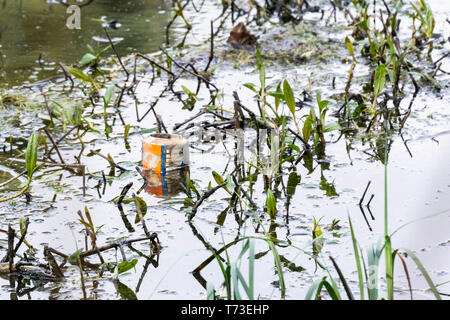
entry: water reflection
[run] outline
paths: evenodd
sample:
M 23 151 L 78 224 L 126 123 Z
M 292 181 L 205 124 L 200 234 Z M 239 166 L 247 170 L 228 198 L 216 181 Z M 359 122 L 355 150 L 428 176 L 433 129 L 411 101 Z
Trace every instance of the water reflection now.
M 175 196 L 181 192 L 185 190 L 186 175 L 187 175 L 189 171 L 189 167 L 187 166 L 180 169 L 174 170 L 163 174 L 159 173 L 155 173 L 150 170 L 144 170 L 144 174 L 147 179 L 147 184 L 145 188 L 146 192 L 152 195 L 159 197 L 171 197 Z
M 112 38 L 124 38 L 117 46 L 117 50 L 121 55 L 136 51 L 144 53 L 155 51 L 165 40 L 165 28 L 170 17 L 170 2 L 159 0 L 116 1 L 112 0 L 86 1 L 79 3 L 81 10 L 81 30 L 69 30 L 66 26 L 66 21 L 69 16 L 66 12 L 66 6 L 70 1 L 64 5 L 56 1 L 16 1 L 4 0 L 0 8 L 0 80 L 6 85 L 13 85 L 20 84 L 27 79 L 33 81 L 54 75 L 55 71 L 59 69 L 58 62 L 69 64 L 76 63 L 87 51 L 87 44 L 100 48 L 104 47 L 105 43 L 100 43 L 104 37 L 103 23 L 116 20 L 117 29 L 111 27 L 110 32 Z

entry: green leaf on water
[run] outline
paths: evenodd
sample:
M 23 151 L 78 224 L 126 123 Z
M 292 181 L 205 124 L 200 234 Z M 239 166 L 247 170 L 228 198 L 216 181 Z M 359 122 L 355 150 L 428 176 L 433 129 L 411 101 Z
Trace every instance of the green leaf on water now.
M 31 136 L 28 142 L 25 155 L 25 159 L 27 172 L 27 174 L 30 181 L 34 172 L 35 172 L 37 159 L 37 152 L 39 141 L 39 137 L 38 132 L 34 131 Z
M 92 62 L 93 61 L 97 59 L 98 58 L 94 55 L 90 53 L 86 53 L 88 54 L 85 54 L 79 62 L 80 65 L 84 65 Z
M 366 20 L 364 20 L 360 22 L 356 25 L 365 31 L 368 32 L 369 30 L 368 25 L 368 21 Z
M 330 296 L 333 300 L 340 300 L 340 296 L 339 293 L 336 288 L 334 288 L 327 280 L 326 282 L 326 277 L 324 277 L 320 280 L 318 280 L 312 283 L 312 284 L 309 288 L 305 297 L 305 300 L 311 300 L 314 293 L 315 293 L 315 300 L 319 300 L 320 295 L 322 291 L 322 289 L 324 286 Z
M 279 90 L 280 91 L 269 92 L 266 94 L 275 98 L 277 102 L 275 103 L 279 103 L 280 98 L 281 99 L 284 100 L 285 98 L 284 94 L 281 90 L 280 86 L 279 84 L 277 90 Z
M 254 84 L 250 83 L 246 83 L 244 84 L 243 85 L 243 86 L 253 91 L 253 92 L 257 92 L 257 91 Z
M 83 251 L 84 250 L 80 249 L 76 251 L 68 257 L 68 262 L 72 265 L 78 265 L 78 262 L 79 256 Z
M 122 262 L 118 264 L 118 273 L 120 274 L 125 272 L 135 267 L 138 261 L 137 259 L 133 259 L 132 261 L 122 261 Z
M 181 87 L 186 94 L 191 98 L 195 100 L 197 100 L 197 96 L 185 86 L 183 85 L 181 85 Z
M 312 131 L 313 120 L 312 120 L 310 116 L 308 116 L 305 121 L 303 127 L 302 132 L 304 140 L 307 142 L 310 138 Z
M 257 50 L 256 53 L 256 59 L 257 67 L 259 72 L 259 76 L 261 88 L 261 89 L 264 93 L 265 88 L 266 78 L 265 70 L 263 64 L 262 58 L 259 50 Z
M 124 284 L 117 280 L 114 280 L 117 292 L 119 293 L 122 300 L 139 300 L 134 292 L 134 291 Z
M 22 235 L 24 234 L 24 230 L 25 228 L 23 218 L 20 218 L 19 222 L 20 230 L 20 234 Z
M 326 124 L 323 128 L 323 132 L 329 132 L 337 130 L 341 130 L 342 129 L 340 125 L 337 123 L 329 123 L 331 124 Z
M 147 205 L 145 201 L 140 197 L 136 196 L 136 201 L 142 215 L 143 218 L 147 212 Z M 136 214 L 135 223 L 139 223 L 140 222 L 140 218 L 138 213 Z
M 323 100 L 321 99 L 321 95 L 320 91 L 317 91 L 316 93 L 316 97 L 319 109 L 319 111 L 322 115 L 322 112 L 329 103 L 329 101 L 327 100 Z
M 74 107 L 72 119 L 73 121 L 73 125 L 80 124 L 82 121 L 83 108 L 82 103 L 77 103 Z
M 374 91 L 373 91 L 375 96 L 378 97 L 384 87 L 386 80 L 386 76 L 387 72 L 386 68 L 384 64 L 381 64 L 376 70 L 374 80 L 374 86 L 373 84 Z
M 289 174 L 287 186 L 287 193 L 289 196 L 293 196 L 295 193 L 297 185 L 299 184 L 301 180 L 301 176 L 299 175 L 294 171 Z
M 32 173 L 33 174 L 37 171 L 44 167 L 45 163 L 42 163 L 36 166 L 35 167 Z
M 195 204 L 193 201 L 186 197 L 185 199 L 184 197 L 184 202 L 185 206 L 189 207 L 190 206 L 194 206 Z
M 296 145 L 292 144 L 288 144 L 288 147 L 293 150 L 299 152 L 302 150 Z
M 215 180 L 218 185 L 220 185 L 224 183 L 224 181 L 222 177 L 222 176 L 215 171 L 212 172 L 212 173 Z M 232 194 L 232 193 L 229 188 L 228 185 L 226 185 L 223 187 L 231 196 Z
M 80 219 L 77 220 L 81 223 L 87 228 L 95 231 L 93 226 L 85 221 Z
M 320 218 L 318 222 L 314 217 L 313 220 L 313 239 L 314 239 L 321 236 L 323 233 L 321 229 L 319 224 L 320 220 Z
M 87 44 L 88 49 L 92 55 L 95 55 L 95 51 L 91 45 Z
M 233 182 L 230 174 L 227 174 L 226 179 L 227 182 L 226 187 L 229 189 L 233 189 L 235 187 L 234 182 Z
M 313 240 L 312 244 L 313 250 L 313 254 L 316 256 L 320 253 L 322 249 L 324 244 L 324 240 L 322 236 L 323 232 L 319 224 L 320 220 L 320 218 L 318 222 L 314 217 L 313 219 L 313 223 L 314 223 L 313 227 L 312 236 Z
M 130 124 L 128 124 L 125 126 L 124 133 L 124 140 L 127 140 L 130 129 Z
M 285 80 L 283 83 L 283 90 L 286 103 L 293 116 L 295 116 L 295 98 L 292 90 L 288 82 Z
M 114 86 L 112 85 L 107 88 L 105 93 L 103 97 L 104 103 L 104 108 L 105 108 L 109 105 L 113 92 Z
M 69 73 L 70 73 L 75 77 L 78 79 L 83 81 L 84 82 L 91 82 L 92 78 L 84 73 L 81 69 L 70 67 L 66 67 Z
M 354 58 L 354 49 L 352 41 L 348 38 L 350 37 L 346 37 L 345 39 L 345 43 L 348 50 L 351 56 Z
M 270 189 L 268 189 L 266 194 L 267 198 L 266 199 L 266 203 L 267 211 L 271 219 L 275 219 L 276 215 L 277 208 L 276 207 L 276 201 L 275 197 L 273 193 Z
M 268 93 L 271 95 L 275 98 L 275 108 L 278 113 L 278 109 L 280 102 L 281 99 L 285 99 L 284 93 L 282 92 L 281 87 L 281 83 L 278 83 L 277 87 L 277 91 L 272 93 Z
M 359 117 L 362 111 L 368 107 L 364 104 L 359 104 L 354 110 L 352 114 L 354 118 L 355 118 Z
M 200 196 L 200 195 L 197 189 L 194 184 L 190 178 L 190 174 L 188 172 L 186 175 L 186 186 L 188 194 L 189 195 L 191 195 L 191 191 L 193 191 L 196 195 L 199 200 Z
M 213 171 L 212 174 L 217 184 L 219 185 L 223 183 L 224 183 L 224 181 L 222 177 L 215 171 Z

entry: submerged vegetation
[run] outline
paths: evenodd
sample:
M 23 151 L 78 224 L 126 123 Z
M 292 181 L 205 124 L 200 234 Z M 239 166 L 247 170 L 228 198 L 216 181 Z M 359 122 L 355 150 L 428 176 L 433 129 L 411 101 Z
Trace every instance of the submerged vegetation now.
M 57 77 L 0 91 L 0 108 L 13 116 L 2 125 L 3 150 L 0 156 L 0 164 L 20 173 L 1 183 L 2 187 L 21 180 L 19 189 L 1 189 L 0 200 L 10 212 L 24 199 L 19 210 L 27 211 L 26 222 L 20 217 L 20 241 L 14 248 L 16 217 L 2 220 L 2 225 L 8 225 L 8 247 L 0 272 L 18 280 L 12 299 L 49 283 L 58 283 L 68 278 L 77 279 L 84 299 L 98 299 L 96 288 L 101 280 L 111 280 L 120 299 L 136 299 L 149 267 L 160 268 L 159 257 L 172 249 L 162 241 L 163 223 L 153 216 L 174 210 L 179 217 L 170 216 L 168 225 L 183 216 L 179 235 L 171 233 L 165 238 L 182 237 L 186 226 L 207 251 L 207 257 L 197 256 L 192 274 L 208 299 L 257 299 L 270 293 L 258 291 L 263 282 L 280 292 L 279 298 L 332 299 L 395 299 L 396 265 L 402 264 L 407 280 L 409 295 L 413 300 L 413 285 L 406 258 L 410 256 L 436 300 L 445 296 L 415 252 L 409 248 L 393 248 L 393 236 L 403 225 L 392 232 L 392 214 L 388 209 L 388 169 L 392 145 L 399 136 L 411 155 L 403 135 L 407 120 L 414 115 L 414 103 L 421 92 L 443 95 L 449 86 L 438 78 L 446 73 L 441 67 L 446 40 L 435 32 L 436 20 L 427 1 L 310 0 L 306 1 L 220 1 L 172 0 L 172 16 L 166 27 L 166 43 L 156 54 L 137 53 L 121 56 L 116 48 L 121 44 L 109 35 L 114 31 L 104 25 L 100 29 L 109 45 L 95 48 L 87 44 L 87 51 L 72 67 L 61 64 Z M 343 192 L 326 173 L 338 161 L 332 156 L 339 142 L 352 164 L 351 151 L 364 146 L 365 161 L 382 163 L 384 170 L 384 229 L 378 242 L 362 247 L 353 216 L 344 222 L 328 211 L 329 226 L 316 216 L 303 219 L 295 205 L 298 186 L 317 188 L 333 201 Z M 140 168 L 141 136 L 154 133 L 180 133 L 190 140 L 193 163 L 171 177 L 149 176 Z M 42 248 L 31 246 L 27 228 L 33 226 L 34 214 L 56 214 L 57 210 L 74 211 L 76 223 L 70 223 L 76 250 L 69 254 L 66 240 L 56 250 L 50 242 Z M 327 251 L 327 246 L 345 239 L 349 240 L 354 265 L 341 267 L 339 253 Z M 289 295 L 291 284 L 286 274 L 303 275 L 307 263 L 311 265 L 302 297 Z M 196 44 L 189 37 L 197 27 L 191 20 L 197 14 L 210 16 L 216 14 Z M 118 280 L 140 262 L 146 261 L 135 290 Z M 236 79 L 247 72 L 252 82 L 226 84 L 222 77 L 230 68 Z M 295 75 L 295 65 L 306 65 L 311 69 L 317 68 L 318 76 Z M 167 265 L 154 287 L 152 295 L 171 273 L 176 264 Z M 373 231 L 362 207 L 370 180 L 358 204 L 369 230 Z M 120 213 L 120 219 L 112 221 L 100 211 L 114 215 L 112 208 Z M 196 222 L 215 230 L 206 234 L 196 229 Z M 189 256 L 189 245 L 179 238 L 183 256 Z M 337 38 L 325 37 L 315 30 L 319 25 Z M 375 221 L 370 205 L 374 197 L 381 198 L 380 194 L 373 194 L 365 206 Z M 206 171 L 201 158 L 210 156 L 217 168 L 208 163 Z M 319 64 L 331 65 L 331 59 L 338 70 L 324 70 Z M 186 33 L 170 38 L 173 27 Z M 267 274 L 260 275 L 257 270 L 262 260 Z M 218 146 L 224 147 L 218 158 L 211 151 Z M 36 205 L 38 210 L 30 215 L 25 207 Z M 84 238 L 84 249 L 77 246 L 80 233 Z M 55 195 L 51 200 L 43 200 L 42 193 Z M 145 242 L 150 245 L 136 248 L 132 244 Z M 322 82 L 332 78 L 331 89 Z M 89 282 L 93 288 L 91 297 L 87 294 Z M 143 288 L 147 298 L 153 288 Z M 295 240 L 296 233 L 304 236 L 300 242 Z M 442 56 L 433 62 L 433 52 Z M 234 216 L 235 223 L 226 220 L 227 216 Z M 23 242 L 28 249 L 18 251 Z M 33 288 L 30 279 L 38 281 Z M 57 198 L 65 205 L 60 208 Z

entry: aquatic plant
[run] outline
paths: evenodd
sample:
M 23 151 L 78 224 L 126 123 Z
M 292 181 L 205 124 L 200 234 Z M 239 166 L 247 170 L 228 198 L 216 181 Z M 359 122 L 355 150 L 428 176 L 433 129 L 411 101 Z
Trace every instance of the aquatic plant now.
M 99 66 L 101 59 L 101 55 L 111 48 L 112 47 L 108 46 L 101 50 L 95 51 L 93 47 L 89 45 L 87 45 L 89 52 L 83 55 L 83 56 L 79 62 L 80 66 L 82 66 L 82 67 L 87 65 L 101 74 L 103 74 L 103 72 L 99 67 Z
M 308 142 L 311 136 L 315 137 L 314 138 L 314 146 L 319 146 L 320 145 L 323 150 L 326 144 L 324 136 L 324 133 L 330 132 L 341 129 L 341 126 L 337 123 L 326 123 L 326 114 L 328 110 L 328 104 L 331 103 L 327 100 L 322 100 L 319 90 L 316 94 L 316 98 L 318 107 L 318 111 L 317 116 L 313 106 L 310 109 L 310 114 L 306 117 L 302 131 L 304 140 Z M 321 151 L 322 154 L 325 151 Z
M 40 136 L 36 131 L 33 131 L 28 141 L 28 142 L 25 154 L 25 161 L 27 176 L 27 181 L 24 187 L 16 193 L 12 195 L 6 197 L 0 198 L 0 202 L 8 201 L 23 195 L 29 188 L 31 184 L 33 175 L 41 168 L 42 168 L 44 164 L 37 164 L 37 153 L 39 144 Z
M 317 90 L 315 100 L 310 86 L 302 93 L 297 82 L 283 78 L 274 83 L 269 83 L 263 59 L 279 61 L 284 59 L 266 52 L 240 51 L 249 60 L 254 59 L 260 83 L 243 85 L 255 94 L 253 101 L 259 109 L 259 116 L 242 104 L 234 91 L 234 112 L 228 109 L 208 67 L 214 63 L 214 36 L 224 30 L 230 14 L 233 22 L 244 14 L 251 23 L 264 24 L 271 17 L 278 15 L 280 23 L 300 24 L 303 12 L 317 10 L 306 2 L 268 1 L 261 5 L 250 0 L 250 10 L 242 9 L 239 2 L 223 1 L 223 19 L 215 32 L 211 22 L 210 54 L 205 68 L 199 69 L 202 59 L 191 59 L 185 50 L 176 51 L 184 44 L 185 36 L 179 45 L 148 57 L 138 54 L 134 55 L 133 80 L 128 82 L 130 74 L 112 45 L 98 52 L 91 47 L 75 66 L 67 68 L 66 79 L 76 84 L 74 92 L 64 92 L 71 100 L 52 99 L 47 107 L 48 115 L 39 114 L 45 125 L 52 147 L 45 146 L 44 161 L 56 149 L 62 163 L 52 163 L 65 169 L 78 168 L 74 173 L 97 182 L 96 189 L 100 199 L 105 193 L 105 189 L 115 181 L 133 176 L 127 165 L 134 168 L 138 163 L 123 164 L 99 149 L 84 153 L 85 147 L 105 138 L 111 141 L 125 142 L 125 149 L 131 150 L 127 140 L 133 135 L 171 130 L 154 110 L 160 98 L 178 99 L 182 108 L 189 110 L 200 109 L 195 116 L 174 126 L 172 130 L 192 128 L 194 120 L 205 114 L 212 116 L 200 124 L 205 127 L 253 130 L 257 136 L 265 129 L 271 133 L 263 138 L 270 155 L 265 159 L 236 166 L 231 174 L 227 167 L 222 174 L 212 170 L 213 181 L 193 181 L 188 173 L 183 186 L 186 196 L 172 201 L 183 205 L 179 210 L 185 213 L 190 227 L 196 213 L 210 196 L 221 190 L 226 191 L 226 207 L 217 217 L 214 233 L 222 226 L 229 212 L 234 212 L 237 225 L 237 235 L 235 240 L 216 250 L 203 238 L 212 256 L 197 268 L 198 272 L 212 261 L 216 261 L 222 272 L 204 285 L 208 299 L 222 298 L 216 291 L 212 283 L 224 279 L 227 299 L 255 298 L 255 240 L 263 241 L 268 247 L 278 279 L 275 283 L 280 289 L 282 299 L 286 293 L 283 269 L 302 270 L 278 253 L 279 248 L 297 249 L 309 257 L 327 274 L 312 285 L 306 298 L 321 298 L 324 289 L 334 299 L 341 299 L 344 294 L 337 284 L 340 278 L 349 299 L 354 298 L 346 279 L 333 257 L 329 259 L 337 273 L 337 278 L 321 259 L 325 228 L 314 217 L 312 228 L 312 239 L 307 251 L 296 247 L 290 241 L 281 241 L 276 234 L 282 218 L 289 227 L 289 204 L 301 179 L 299 165 L 303 165 L 310 176 L 318 166 L 320 175 L 317 185 L 329 197 L 339 196 L 333 183 L 326 180 L 324 172 L 331 166 L 325 156 L 326 132 L 339 131 L 344 136 L 348 153 L 352 148 L 353 139 L 370 140 L 370 147 L 375 153 L 374 159 L 387 163 L 384 156 L 390 147 L 384 143 L 382 116 L 398 126 L 386 131 L 386 135 L 401 129 L 411 111 L 412 101 L 406 115 L 399 110 L 400 101 L 409 92 L 403 88 L 411 83 L 415 86 L 414 98 L 418 91 L 415 76 L 429 71 L 412 64 L 413 58 L 410 54 L 418 51 L 420 42 L 431 41 L 433 34 L 434 24 L 431 11 L 423 0 L 418 4 L 412 19 L 422 21 L 417 34 L 413 29 L 413 37 L 417 38 L 417 49 L 409 43 L 401 44 L 398 35 L 400 4 L 385 17 L 382 12 L 371 15 L 371 1 L 353 0 L 356 13 L 348 11 L 348 2 L 332 1 L 333 7 L 325 26 L 337 9 L 342 10 L 354 31 L 353 36 L 347 36 L 341 46 L 351 54 L 342 62 L 352 62 L 344 91 L 337 94 L 344 106 L 336 113 L 340 123 L 329 121 L 329 111 L 335 107 L 334 97 L 323 97 Z M 360 298 L 379 299 L 378 270 L 383 253 L 386 265 L 387 297 L 393 299 L 394 277 L 394 262 L 397 258 L 404 262 L 401 253 L 408 249 L 393 250 L 391 241 L 393 234 L 387 229 L 378 244 L 370 246 L 364 257 L 360 248 L 349 216 L 350 230 L 358 276 Z M 125 197 L 132 184 L 128 183 L 119 195 L 113 199 L 129 232 L 135 231 L 125 215 L 122 204 L 134 205 L 135 223 L 142 223 L 147 235 L 144 217 L 147 211 L 147 203 L 138 195 L 149 181 L 137 170 L 145 184 L 130 198 Z M 136 265 L 136 259 L 128 260 L 105 262 L 98 268 L 93 268 L 96 272 L 105 270 L 114 273 L 115 286 L 122 298 L 137 298 L 133 291 L 118 282 L 118 276 Z M 153 113 L 157 127 L 143 129 L 125 122 L 121 114 L 121 99 L 134 99 L 137 123 Z M 102 54 L 111 47 L 118 59 L 126 78 L 114 72 L 105 76 L 102 71 Z M 95 155 L 102 157 L 110 167 L 110 173 L 106 175 L 103 171 L 86 173 L 79 159 Z M 159 89 L 159 94 L 151 95 L 155 100 L 148 104 L 137 98 L 137 89 L 147 70 L 151 70 L 150 90 Z M 191 4 L 198 13 L 193 1 L 173 1 L 174 11 L 166 32 L 177 17 L 183 18 L 188 33 L 193 26 L 184 8 Z M 73 147 L 78 138 L 81 149 L 75 166 L 65 163 L 58 151 L 58 144 Z M 352 85 L 354 67 L 365 58 L 367 73 L 362 79 L 367 83 L 362 89 Z M 264 232 L 262 237 L 241 236 L 241 229 L 251 217 Z M 86 219 L 82 216 L 80 221 L 86 229 L 86 238 L 99 235 L 86 211 Z M 37 166 L 32 156 L 34 147 L 27 151 L 27 173 L 33 175 Z M 262 191 L 254 187 L 260 175 L 264 178 L 264 185 L 259 205 L 253 201 L 253 194 Z M 68 256 L 69 260 L 83 268 L 83 251 Z M 409 253 L 427 280 L 431 279 L 416 256 Z M 236 259 L 232 259 L 229 250 L 240 242 L 242 246 Z M 182 78 L 198 81 L 197 90 L 192 90 L 191 84 L 177 82 Z M 4 95 L 4 105 L 20 105 L 20 101 Z M 57 135 L 60 123 L 64 134 L 54 141 L 49 133 L 50 127 Z M 241 269 L 244 261 L 248 261 L 248 276 Z M 143 116 L 139 116 L 139 108 L 143 104 L 147 110 Z M 89 143 L 83 138 L 86 133 L 94 133 Z M 121 248 L 123 242 L 115 242 L 110 248 Z M 395 108 L 388 109 L 387 104 L 392 98 Z M 145 59 L 151 65 L 141 64 L 138 57 Z M 287 63 L 299 63 L 296 59 L 288 58 Z M 116 120 L 121 120 L 122 126 L 113 125 Z M 103 115 L 104 130 L 98 130 L 96 126 L 102 126 Z M 385 210 L 385 223 L 387 227 L 388 214 Z M 90 253 L 96 255 L 94 244 Z M 152 87 L 156 83 L 164 88 Z M 99 103 L 101 111 L 95 112 Z M 167 204 L 171 201 L 165 199 L 162 203 Z M 391 9 L 385 4 L 385 12 Z M 205 91 L 200 90 L 204 83 Z
M 286 292 L 286 287 L 280 257 L 274 243 L 279 241 L 270 237 L 260 219 L 255 215 L 254 217 L 263 230 L 265 237 L 244 236 L 228 243 L 218 250 L 211 249 L 212 255 L 198 266 L 192 273 L 197 276 L 211 261 L 216 260 L 220 267 L 224 280 L 224 285 L 226 289 L 226 299 L 230 300 L 235 299 L 239 300 L 243 298 L 240 292 L 240 288 L 243 287 L 248 299 L 255 299 L 254 281 L 255 267 L 255 261 L 254 240 L 261 240 L 266 242 L 274 258 L 274 263 L 279 282 L 281 293 L 281 298 L 284 299 Z M 232 262 L 226 250 L 244 240 L 243 245 L 237 259 Z M 240 269 L 242 259 L 247 251 L 249 251 L 248 258 L 248 276 L 246 280 Z M 216 297 L 214 286 L 211 282 L 207 282 L 207 299 L 215 299 Z M 224 264 L 220 254 L 225 251 L 226 259 Z
M 414 18 L 419 20 L 421 24 L 419 29 L 421 33 L 419 34 L 419 38 L 423 37 L 427 40 L 431 40 L 435 26 L 435 21 L 432 10 L 425 0 L 417 0 L 415 6 L 413 1 L 409 2 L 413 8 L 415 12 Z M 431 47 L 431 42 L 429 45 L 429 54 Z
M 441 296 L 427 271 L 417 256 L 409 249 L 406 248 L 392 249 L 392 237 L 397 231 L 410 223 L 404 224 L 391 233 L 389 229 L 388 196 L 388 133 L 388 122 L 385 123 L 386 128 L 385 141 L 384 184 L 384 236 L 381 236 L 376 244 L 370 244 L 366 249 L 367 258 L 364 258 L 354 230 L 350 215 L 348 218 L 355 262 L 357 268 L 360 299 L 364 300 L 364 293 L 367 289 L 368 300 L 374 300 L 381 299 L 379 292 L 379 279 L 380 259 L 384 251 L 385 259 L 385 274 L 387 293 L 386 299 L 390 300 L 394 300 L 394 263 L 397 256 L 401 261 L 408 279 L 412 299 L 412 291 L 408 269 L 401 254 L 403 252 L 411 257 L 428 284 L 436 299 L 440 300 Z M 328 274 L 328 278 L 333 285 L 328 282 L 326 277 L 316 281 L 311 285 L 305 298 L 310 300 L 315 293 L 315 299 L 318 299 L 323 288 L 325 288 L 330 296 L 334 300 L 340 300 L 341 296 L 338 287 L 336 286 L 328 268 L 324 267 Z M 348 280 L 342 273 L 334 259 L 330 257 L 333 265 L 337 272 L 347 294 L 349 299 L 353 300 L 354 298 L 348 285 Z

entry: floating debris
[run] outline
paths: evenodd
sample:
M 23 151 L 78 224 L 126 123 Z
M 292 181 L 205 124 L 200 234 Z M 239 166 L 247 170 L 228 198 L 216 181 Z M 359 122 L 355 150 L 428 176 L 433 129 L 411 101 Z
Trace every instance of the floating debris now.
M 174 134 L 166 134 L 156 133 L 150 135 L 144 139 L 142 152 L 143 152 L 142 164 L 144 169 L 150 169 L 154 173 L 165 175 L 166 171 L 175 170 L 184 167 L 189 164 L 189 148 L 188 141 L 180 135 Z
M 122 26 L 118 21 L 119 20 L 115 19 L 110 21 L 109 21 L 102 24 L 102 26 L 107 28 L 118 29 Z
M 255 45 L 257 41 L 257 38 L 249 32 L 245 25 L 242 22 L 238 24 L 231 30 L 230 35 L 227 41 L 227 43 L 234 47 L 235 48 L 241 48 Z

